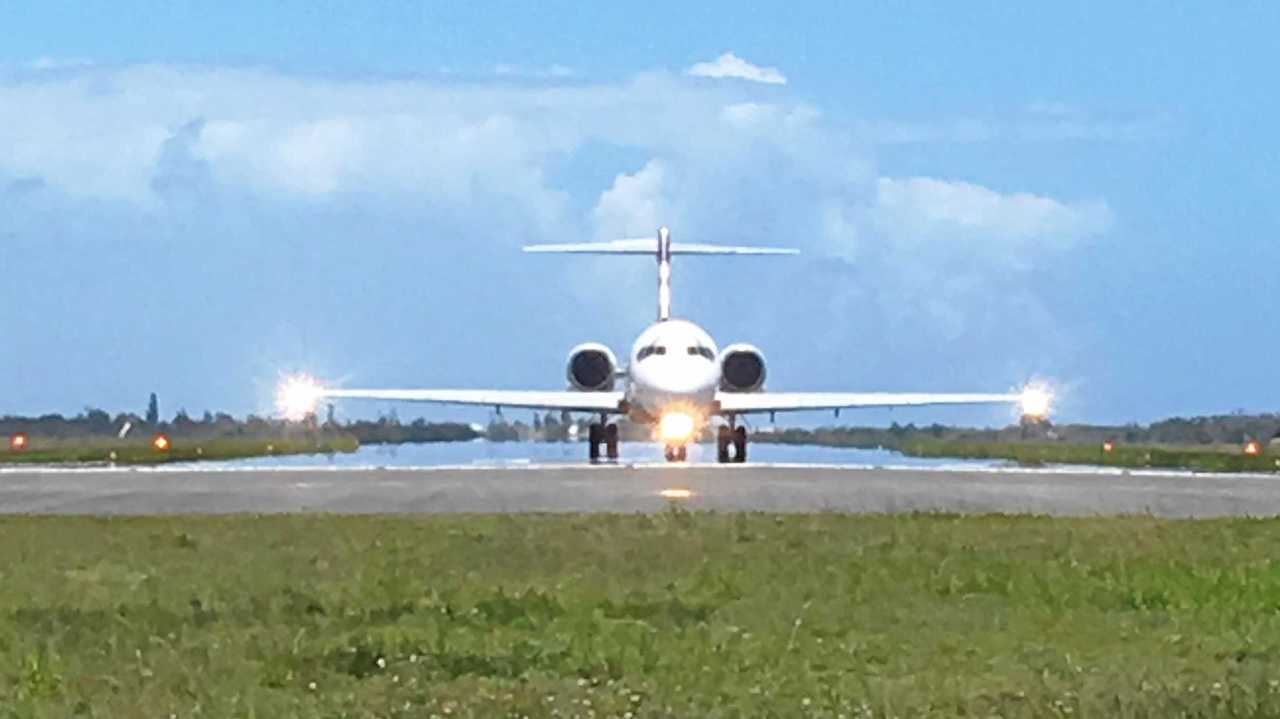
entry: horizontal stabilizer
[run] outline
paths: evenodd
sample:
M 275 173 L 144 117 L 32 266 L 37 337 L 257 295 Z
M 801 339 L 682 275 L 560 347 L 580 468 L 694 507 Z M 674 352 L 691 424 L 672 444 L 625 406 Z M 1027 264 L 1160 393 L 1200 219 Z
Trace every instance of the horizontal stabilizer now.
M 658 250 L 658 241 L 655 237 L 588 243 L 547 244 L 526 246 L 522 249 L 528 253 L 598 254 L 655 255 Z M 670 247 L 670 254 L 675 255 L 795 255 L 800 253 L 797 249 L 683 243 L 673 242 Z

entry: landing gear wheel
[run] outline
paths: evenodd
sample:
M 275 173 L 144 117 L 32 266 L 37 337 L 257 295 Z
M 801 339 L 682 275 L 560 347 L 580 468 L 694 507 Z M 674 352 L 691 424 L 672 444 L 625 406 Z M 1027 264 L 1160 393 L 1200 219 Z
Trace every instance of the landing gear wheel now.
M 718 428 L 717 437 L 717 462 L 722 464 L 730 462 L 730 455 L 729 448 L 732 441 L 732 432 L 728 426 L 722 426 Z
M 619 457 L 619 433 L 617 424 L 611 423 L 604 427 L 604 442 L 606 445 L 606 456 L 611 461 L 617 461 Z
M 682 462 L 687 461 L 687 445 L 685 446 L 681 446 L 677 449 L 676 453 L 677 461 Z
M 733 430 L 733 436 L 734 454 L 733 461 L 736 463 L 745 463 L 747 456 L 747 435 L 745 427 L 739 426 Z
M 592 463 L 598 462 L 600 454 L 600 446 L 603 432 L 601 426 L 595 422 L 589 425 L 588 438 L 589 458 Z
M 684 462 L 687 458 L 687 446 L 669 446 L 665 447 L 664 453 L 665 459 L 669 462 Z

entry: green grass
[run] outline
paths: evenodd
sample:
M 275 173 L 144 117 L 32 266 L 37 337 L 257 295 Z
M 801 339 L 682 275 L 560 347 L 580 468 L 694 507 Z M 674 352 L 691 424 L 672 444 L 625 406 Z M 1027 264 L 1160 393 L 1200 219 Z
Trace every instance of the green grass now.
M 981 716 L 1073 717 L 1277 716 L 1280 708 L 1280 523 L 1257 520 L 1172 521 L 1141 518 L 1082 520 L 945 516 L 717 515 L 671 511 L 655 515 L 382 517 L 0 518 L 0 698 L 0 717 L 498 717 Z
M 98 439 L 88 442 L 67 440 L 34 442 L 29 450 L 18 452 L 0 449 L 0 464 L 60 464 L 113 462 L 119 464 L 156 464 L 202 460 L 222 460 L 278 454 L 294 454 L 354 452 L 360 444 L 353 436 L 337 436 L 278 438 L 271 439 L 253 438 L 173 439 L 171 448 L 164 452 L 157 451 L 151 446 L 149 437 L 144 443 L 137 440 L 117 441 Z
M 1280 472 L 1280 456 L 1267 452 L 1254 456 L 1247 456 L 1238 448 L 1209 447 L 1205 448 L 1118 445 L 1109 453 L 1104 452 L 1101 446 L 1063 443 L 1006 442 L 908 441 L 902 445 L 901 451 L 909 456 L 999 459 L 1006 459 L 1030 466 L 1046 464 L 1085 464 L 1135 468 L 1183 469 L 1208 472 Z

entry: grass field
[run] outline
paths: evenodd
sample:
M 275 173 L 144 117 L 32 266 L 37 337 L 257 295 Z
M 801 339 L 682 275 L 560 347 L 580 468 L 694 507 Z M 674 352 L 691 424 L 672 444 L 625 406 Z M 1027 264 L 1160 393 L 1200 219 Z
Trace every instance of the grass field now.
M 0 676 L 1 716 L 24 717 L 512 717 L 1275 716 L 1280 714 L 1280 527 L 1272 520 L 1164 521 L 1147 518 L 1080 520 L 944 516 L 716 515 L 670 511 L 655 515 L 382 517 L 0 518 Z
M 168 462 L 206 460 L 222 460 L 282 454 L 353 452 L 360 446 L 355 437 L 339 435 L 318 437 L 296 437 L 265 439 L 253 438 L 173 439 L 167 451 L 156 451 L 149 439 L 142 441 L 134 439 L 117 441 L 98 439 L 88 442 L 69 440 L 37 440 L 25 451 L 0 450 L 0 464 L 61 464 L 110 463 L 134 465 L 160 464 Z

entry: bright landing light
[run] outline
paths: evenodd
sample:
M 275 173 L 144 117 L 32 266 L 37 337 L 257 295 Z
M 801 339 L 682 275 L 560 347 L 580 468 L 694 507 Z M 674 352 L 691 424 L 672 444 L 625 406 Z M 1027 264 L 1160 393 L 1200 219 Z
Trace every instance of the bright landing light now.
M 694 419 L 690 415 L 679 412 L 671 412 L 663 415 L 659 423 L 659 436 L 665 442 L 672 444 L 684 444 L 692 437 L 695 427 Z
M 299 421 L 314 413 L 323 394 L 323 388 L 315 379 L 305 374 L 286 376 L 279 386 L 276 397 L 276 406 L 279 413 L 285 418 L 292 421 Z
M 1043 386 L 1029 386 L 1023 389 L 1020 398 L 1021 411 L 1023 416 L 1035 419 L 1044 419 L 1048 417 L 1052 409 L 1053 395 L 1049 389 Z

